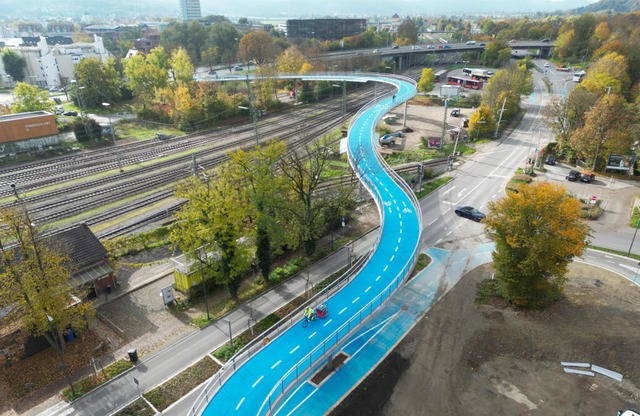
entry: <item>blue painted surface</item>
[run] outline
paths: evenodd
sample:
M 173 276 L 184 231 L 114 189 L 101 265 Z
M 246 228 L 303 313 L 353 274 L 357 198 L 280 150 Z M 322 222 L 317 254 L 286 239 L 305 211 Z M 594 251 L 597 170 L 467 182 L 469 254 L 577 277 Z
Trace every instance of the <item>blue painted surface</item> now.
M 424 252 L 432 258 L 432 262 L 403 288 L 395 294 L 392 298 L 375 316 L 346 341 L 340 350 L 350 357 L 344 365 L 317 387 L 306 381 L 300 382 L 275 414 L 280 415 L 320 415 L 326 413 L 369 373 L 402 339 L 424 315 L 436 301 L 457 283 L 465 272 L 480 265 L 490 262 L 494 243 L 477 245 L 471 253 L 465 250 L 450 251 L 432 247 Z M 460 267 L 461 263 L 467 267 Z
M 325 303 L 330 311 L 328 319 L 312 321 L 306 329 L 297 324 L 271 342 L 235 372 L 223 385 L 211 400 L 203 413 L 204 415 L 265 414 L 270 406 L 266 398 L 279 386 L 288 371 L 298 365 L 301 371 L 308 368 L 309 362 L 301 360 L 318 345 L 328 339 L 327 348 L 334 346 L 335 340 L 330 336 L 353 316 L 361 313 L 364 318 L 370 313 L 368 309 L 362 312 L 362 308 L 382 293 L 394 290 L 398 282 L 397 278 L 403 276 L 410 264 L 420 240 L 420 213 L 415 211 L 411 199 L 404 192 L 388 175 L 377 159 L 372 133 L 377 121 L 392 107 L 415 96 L 415 85 L 394 79 L 390 81 L 398 88 L 395 100 L 388 98 L 363 113 L 351 126 L 348 139 L 349 156 L 353 166 L 383 211 L 383 221 L 378 247 L 360 273 L 344 288 Z M 295 378 L 295 373 L 284 379 L 285 384 L 292 382 Z M 339 338 L 347 334 L 345 330 L 338 333 Z M 311 363 L 320 357 L 312 356 Z

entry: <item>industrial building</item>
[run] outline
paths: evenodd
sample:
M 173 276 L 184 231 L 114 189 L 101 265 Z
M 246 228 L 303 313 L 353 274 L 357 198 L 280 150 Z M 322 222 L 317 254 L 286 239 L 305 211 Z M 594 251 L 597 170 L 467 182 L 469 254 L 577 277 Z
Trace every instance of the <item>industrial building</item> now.
M 180 0 L 180 7 L 182 19 L 183 21 L 187 21 L 198 20 L 202 17 L 201 12 L 200 0 Z
M 48 147 L 58 145 L 59 141 L 59 136 L 55 118 L 53 114 L 45 111 L 37 111 L 33 112 L 12 114 L 0 116 L 0 161 L 9 155 L 34 150 L 42 151 Z
M 347 19 L 331 18 L 329 19 L 295 19 L 286 21 L 286 29 L 287 37 L 294 40 L 301 39 L 340 40 L 343 38 L 360 34 L 366 30 L 367 26 L 367 19 Z

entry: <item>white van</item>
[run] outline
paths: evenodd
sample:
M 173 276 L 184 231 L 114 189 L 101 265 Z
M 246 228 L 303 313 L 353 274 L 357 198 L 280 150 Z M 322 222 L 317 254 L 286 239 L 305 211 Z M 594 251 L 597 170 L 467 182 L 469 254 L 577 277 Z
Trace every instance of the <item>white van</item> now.
M 63 106 L 59 105 L 56 105 L 55 108 L 55 114 L 62 115 L 64 113 L 64 109 Z
M 468 41 L 467 40 L 466 45 L 475 45 L 476 43 L 476 41 L 472 41 L 474 40 L 470 41 Z

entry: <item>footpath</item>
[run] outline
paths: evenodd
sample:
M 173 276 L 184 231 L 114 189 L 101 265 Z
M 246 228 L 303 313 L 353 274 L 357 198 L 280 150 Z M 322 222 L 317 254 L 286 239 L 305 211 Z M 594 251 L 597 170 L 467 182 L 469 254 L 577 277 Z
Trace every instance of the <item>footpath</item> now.
M 359 257 L 367 254 L 375 242 L 379 229 L 376 229 L 363 237 L 311 266 L 292 278 L 252 300 L 251 305 L 245 304 L 201 330 L 191 333 L 151 355 L 141 357 L 134 368 L 69 404 L 61 401 L 38 415 L 41 416 L 91 415 L 100 416 L 112 414 L 137 399 L 139 395 L 160 385 L 228 341 L 228 321 L 231 322 L 232 334 L 238 335 L 247 329 L 247 320 L 251 312 L 255 319 L 259 320 L 274 312 L 304 293 L 310 284 L 314 285 L 347 266 L 349 259 L 349 255 Z M 163 276 L 154 276 L 132 284 L 116 296 L 124 296 Z M 193 401 L 181 400 L 181 406 L 188 408 Z

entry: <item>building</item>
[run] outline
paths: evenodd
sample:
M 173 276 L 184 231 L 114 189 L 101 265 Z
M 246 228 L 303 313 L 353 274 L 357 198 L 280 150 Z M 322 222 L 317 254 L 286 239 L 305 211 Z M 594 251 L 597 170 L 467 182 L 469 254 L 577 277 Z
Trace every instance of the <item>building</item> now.
M 33 150 L 43 151 L 50 146 L 58 145 L 59 141 L 58 128 L 53 114 L 45 111 L 37 111 L 33 112 L 12 114 L 0 116 L 0 161 L 10 155 Z
M 363 33 L 367 27 L 367 19 L 346 19 L 332 18 L 330 19 L 295 19 L 286 21 L 286 32 L 289 39 L 311 39 L 313 38 L 323 40 L 340 40 L 345 37 L 357 35 Z
M 200 0 L 180 0 L 180 7 L 182 20 L 185 21 L 197 20 L 202 17 L 201 12 Z
M 102 37 L 94 34 L 94 43 L 70 43 L 70 38 L 57 36 L 46 38 L 42 36 L 36 37 L 5 39 L 5 46 L 20 55 L 25 61 L 26 65 L 24 82 L 44 88 L 51 88 L 64 86 L 68 84 L 72 78 L 75 65 L 81 60 L 87 58 L 96 58 L 106 63 L 109 53 L 102 42 Z M 3 70 L 0 74 L 0 79 L 4 83 L 8 82 L 6 75 Z M 49 42 L 55 42 L 52 46 Z

